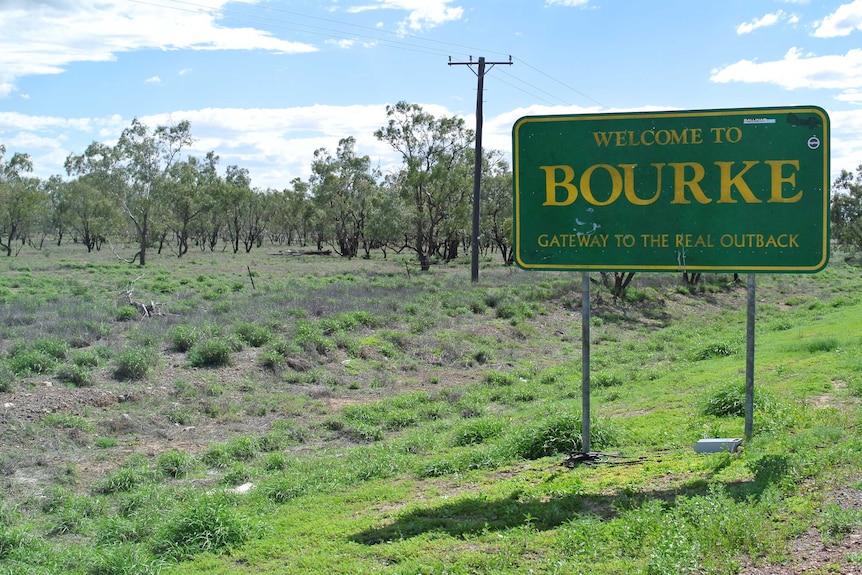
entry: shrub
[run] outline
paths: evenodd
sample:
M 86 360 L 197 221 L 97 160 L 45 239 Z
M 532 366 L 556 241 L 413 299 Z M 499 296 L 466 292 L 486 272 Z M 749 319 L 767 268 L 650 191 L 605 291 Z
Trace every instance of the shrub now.
M 581 451 L 583 446 L 581 435 L 581 418 L 579 414 L 563 414 L 549 417 L 534 424 L 515 430 L 508 438 L 508 444 L 511 451 L 514 456 L 526 459 L 536 459 L 560 453 L 565 453 L 569 454 Z M 592 420 L 591 424 L 590 437 L 590 447 L 595 450 L 615 444 L 617 440 L 617 432 L 609 422 Z
M 169 450 L 159 455 L 157 462 L 158 468 L 166 477 L 177 478 L 185 477 L 194 467 L 194 459 L 186 453 L 178 450 Z
M 55 338 L 44 339 L 38 340 L 32 345 L 32 349 L 36 351 L 40 351 L 57 360 L 61 361 L 67 358 L 69 351 L 69 346 L 65 341 Z
M 58 378 L 63 382 L 70 383 L 76 387 L 89 387 L 93 385 L 93 380 L 91 371 L 88 368 L 73 364 L 62 366 L 57 374 Z
M 116 359 L 116 365 L 114 371 L 114 377 L 119 380 L 139 380 L 145 378 L 157 361 L 157 357 L 155 353 L 151 348 L 144 346 L 132 346 L 123 350 Z
M 135 467 L 122 467 L 107 474 L 101 482 L 96 485 L 95 489 L 98 493 L 107 494 L 111 494 L 123 492 L 128 492 L 150 481 L 150 475 L 146 469 Z
M 269 329 L 265 326 L 250 322 L 241 322 L 236 329 L 236 333 L 241 340 L 252 347 L 260 347 L 266 344 L 272 339 L 272 335 Z
M 590 386 L 596 389 L 620 386 L 624 383 L 623 378 L 620 374 L 607 371 L 597 371 L 590 380 Z
M 135 307 L 130 305 L 125 305 L 117 308 L 115 315 L 115 320 L 119 322 L 123 322 L 135 320 L 139 319 L 141 315 L 141 311 Z
M 221 338 L 213 337 L 199 342 L 192 347 L 189 353 L 189 360 L 192 367 L 222 367 L 230 364 L 231 360 L 232 347 L 229 342 Z
M 250 527 L 238 514 L 232 501 L 227 495 L 217 493 L 204 495 L 188 502 L 169 518 L 155 538 L 153 550 L 156 554 L 168 556 L 177 560 L 182 560 L 203 552 L 217 552 L 244 542 L 250 537 Z
M 729 356 L 738 353 L 738 350 L 736 344 L 726 341 L 714 341 L 701 346 L 698 350 L 694 352 L 693 357 L 697 361 L 710 359 L 712 358 Z
M 183 324 L 173 327 L 169 335 L 170 341 L 171 349 L 178 352 L 185 352 L 189 351 L 200 337 L 200 332 L 197 327 Z
M 0 393 L 4 392 L 8 392 L 12 391 L 14 378 L 14 375 L 10 369 L 4 364 L 0 362 Z
M 701 404 L 700 410 L 702 415 L 720 417 L 736 416 L 741 417 L 745 415 L 745 382 L 734 382 L 720 386 L 705 396 Z M 755 385 L 754 394 L 754 408 L 763 411 L 773 412 L 780 406 L 773 397 L 761 388 Z
M 838 339 L 834 337 L 818 337 L 806 343 L 804 348 L 810 353 L 829 352 L 839 348 L 840 343 Z
M 101 361 L 101 358 L 97 350 L 89 349 L 82 349 L 74 352 L 71 356 L 71 361 L 75 366 L 83 368 L 90 368 L 97 367 Z
M 490 417 L 488 418 L 479 418 L 471 420 L 466 423 L 456 432 L 453 444 L 456 446 L 464 446 L 482 443 L 491 438 L 498 436 L 503 430 L 505 426 L 504 421 L 497 417 Z
M 16 375 L 21 376 L 41 374 L 46 374 L 52 372 L 58 363 L 57 359 L 53 357 L 41 350 L 23 350 L 15 353 L 8 361 L 9 368 Z
M 0 524 L 0 560 L 5 559 L 11 555 L 14 550 L 25 546 L 28 540 L 28 534 L 24 529 Z

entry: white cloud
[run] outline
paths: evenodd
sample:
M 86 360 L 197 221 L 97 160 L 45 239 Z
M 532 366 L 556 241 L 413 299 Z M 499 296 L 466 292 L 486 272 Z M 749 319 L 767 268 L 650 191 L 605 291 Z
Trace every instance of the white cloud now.
M 400 22 L 399 27 L 402 32 L 409 30 L 415 32 L 436 27 L 447 22 L 460 20 L 465 12 L 462 7 L 448 5 L 453 0 L 374 0 L 376 3 L 349 8 L 348 12 L 355 13 L 383 9 L 389 9 L 405 11 L 409 13 L 405 20 Z
M 835 11 L 816 24 L 816 29 L 813 36 L 824 38 L 829 38 L 842 36 L 846 36 L 855 30 L 862 30 L 862 0 L 856 0 L 839 6 Z
M 718 83 L 740 82 L 747 83 L 772 83 L 787 89 L 809 88 L 818 89 L 846 89 L 862 87 L 862 49 L 853 49 L 842 55 L 829 55 L 823 56 L 803 55 L 798 48 L 794 47 L 787 52 L 782 60 L 763 62 L 748 60 L 742 60 L 719 69 L 713 69 L 710 81 Z
M 835 99 L 850 104 L 855 105 L 862 106 L 862 91 L 853 89 L 847 90 L 835 97 Z
M 151 77 L 146 79 L 144 83 L 153 84 L 160 84 L 161 80 L 159 76 L 153 76 Z
M 759 18 L 756 18 L 749 22 L 740 24 L 736 30 L 737 34 L 740 35 L 749 33 L 759 28 L 771 26 L 779 22 L 784 16 L 784 12 L 780 10 L 776 12 L 767 14 Z
M 831 163 L 832 180 L 836 179 L 842 169 L 852 171 L 862 163 L 862 110 L 852 110 L 854 111 L 829 112 L 831 124 Z
M 312 45 L 279 39 L 264 31 L 252 28 L 232 28 L 221 25 L 218 11 L 229 0 L 200 0 L 188 8 L 174 9 L 154 4 L 114 0 L 6 0 L 0 3 L 0 96 L 9 94 L 16 79 L 24 76 L 61 73 L 66 66 L 75 62 L 98 62 L 115 60 L 117 53 L 150 48 L 169 50 L 263 50 L 286 54 L 316 51 Z
M 558 5 L 562 6 L 571 7 L 584 6 L 588 4 L 589 0 L 546 0 L 546 6 Z
M 221 168 L 234 164 L 249 169 L 254 187 L 284 189 L 294 177 L 308 178 L 314 151 L 322 147 L 334 153 L 340 139 L 351 136 L 357 140 L 357 154 L 370 156 L 373 166 L 379 166 L 386 172 L 400 168 L 402 159 L 386 144 L 377 140 L 372 133 L 386 123 L 385 105 L 316 106 L 270 109 L 211 108 L 188 110 L 139 118 L 149 127 L 189 120 L 196 140 L 188 153 L 201 157 L 211 150 L 219 155 Z M 64 160 L 71 153 L 80 154 L 93 139 L 112 145 L 132 120 L 115 115 L 98 118 L 69 119 L 43 116 L 30 116 L 14 112 L 0 112 L 0 138 L 10 152 L 27 151 L 34 160 L 34 175 L 43 178 L 56 174 L 65 175 Z M 667 106 L 644 106 L 639 108 L 609 109 L 597 107 L 535 105 L 511 110 L 485 118 L 483 138 L 486 149 L 502 150 L 508 157 L 511 150 L 511 127 L 522 116 L 669 110 Z M 829 113 L 832 121 L 831 139 L 832 179 L 838 176 L 841 169 L 855 169 L 862 157 L 862 110 Z M 451 116 L 452 112 L 438 105 L 422 104 L 423 109 L 438 117 Z M 847 98 L 860 98 L 859 90 L 844 93 Z M 464 120 L 470 128 L 474 125 L 475 119 L 467 115 Z

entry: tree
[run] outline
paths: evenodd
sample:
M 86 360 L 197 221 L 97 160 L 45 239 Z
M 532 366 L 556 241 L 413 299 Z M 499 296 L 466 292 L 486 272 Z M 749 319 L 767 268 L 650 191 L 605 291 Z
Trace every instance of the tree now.
M 56 191 L 56 210 L 62 223 L 73 235 L 76 240 L 80 239 L 88 251 L 99 250 L 102 244 L 121 223 L 121 215 L 115 199 L 101 190 L 96 180 L 96 174 L 88 174 L 62 184 Z
M 265 193 L 251 189 L 251 181 L 248 170 L 234 165 L 227 167 L 224 189 L 225 194 L 222 200 L 227 203 L 223 205 L 227 214 L 227 230 L 233 252 L 238 253 L 241 244 L 247 254 L 253 247 L 261 245 L 271 214 L 272 202 L 267 201 Z
M 466 230 L 469 218 L 469 210 L 471 162 L 469 152 L 474 133 L 466 128 L 463 119 L 452 117 L 437 118 L 426 112 L 417 104 L 402 102 L 387 107 L 388 124 L 374 132 L 376 136 L 402 155 L 403 163 L 399 193 L 409 207 L 409 226 L 413 229 L 406 237 L 408 246 L 415 251 L 423 271 L 429 270 L 432 255 L 440 255 L 449 258 L 454 256 L 451 243 L 456 235 Z M 440 248 L 446 248 L 445 254 Z
M 179 258 L 188 252 L 190 239 L 197 223 L 212 208 L 216 192 L 222 184 L 216 168 L 219 157 L 210 151 L 203 162 L 195 157 L 190 157 L 185 161 L 175 163 L 170 169 L 170 175 L 165 189 L 164 206 L 167 211 L 166 217 L 167 229 L 172 232 L 177 244 L 175 253 Z
M 39 179 L 26 177 L 22 174 L 32 171 L 32 162 L 28 154 L 15 153 L 9 160 L 5 159 L 6 148 L 0 143 L 0 246 L 8 256 L 13 255 L 13 243 L 19 240 L 22 244 L 26 241 L 30 225 L 41 215 L 45 214 L 49 204 L 47 195 L 41 187 Z
M 116 198 L 124 214 L 132 224 L 140 250 L 131 260 L 138 259 L 140 266 L 144 266 L 152 232 L 160 217 L 164 217 L 163 204 L 171 168 L 179 157 L 181 150 L 193 142 L 188 121 L 183 121 L 171 126 L 159 126 L 153 131 L 136 119 L 123 131 L 116 145 L 112 147 L 94 141 L 81 156 L 72 154 L 66 158 L 65 167 L 69 175 L 98 174 L 97 183 Z
M 320 222 L 329 233 L 324 235 L 334 238 L 333 247 L 339 255 L 351 258 L 356 256 L 364 239 L 371 196 L 376 185 L 369 156 L 358 157 L 354 150 L 355 140 L 352 136 L 339 141 L 335 159 L 323 147 L 315 151 L 311 177 L 312 193 L 315 203 L 319 210 Z
M 513 208 L 512 193 L 512 174 L 501 153 L 493 151 L 485 154 L 485 159 L 483 163 L 481 208 L 480 219 L 480 229 L 482 238 L 486 238 L 483 243 L 491 245 L 499 249 L 505 265 L 512 265 L 513 261 L 512 230 L 512 212 Z
M 833 188 L 831 208 L 832 237 L 841 245 L 856 250 L 862 250 L 862 164 L 856 168 L 856 175 L 843 169 L 840 175 L 833 183 Z

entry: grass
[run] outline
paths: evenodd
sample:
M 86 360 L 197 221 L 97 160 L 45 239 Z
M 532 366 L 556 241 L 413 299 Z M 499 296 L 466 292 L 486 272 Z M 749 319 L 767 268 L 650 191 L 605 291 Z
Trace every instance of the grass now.
M 638 274 L 624 302 L 597 293 L 593 311 L 591 448 L 603 456 L 591 466 L 569 459 L 581 449 L 580 278 L 566 273 L 535 274 L 488 265 L 479 284 L 470 286 L 465 261 L 407 276 L 399 259 L 349 260 L 196 253 L 177 259 L 154 255 L 145 274 L 98 254 L 85 255 L 69 247 L 61 259 L 23 251 L 20 260 L 0 262 L 0 402 L 9 403 L 0 424 L 0 566 L 11 573 L 220 573 L 683 573 L 732 574 L 747 562 L 775 565 L 788 560 L 788 542 L 814 525 L 824 545 L 838 546 L 860 525 L 858 511 L 827 498 L 832 489 L 855 489 L 862 450 L 857 424 L 862 384 L 862 273 L 839 261 L 817 276 L 758 277 L 755 435 L 738 454 L 696 455 L 691 447 L 699 438 L 742 436 L 745 291 L 720 277 L 705 277 L 709 289 L 679 289 L 679 277 Z M 124 312 L 115 295 L 133 283 L 141 299 L 165 301 L 170 315 L 145 319 Z M 244 289 L 249 261 L 252 257 L 257 290 Z M 26 398 L 36 414 L 15 406 Z

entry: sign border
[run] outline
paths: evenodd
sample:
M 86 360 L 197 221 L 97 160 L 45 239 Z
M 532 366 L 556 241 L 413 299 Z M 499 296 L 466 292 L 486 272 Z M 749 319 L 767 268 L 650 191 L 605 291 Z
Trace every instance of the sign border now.
M 676 272 L 689 271 L 699 272 L 752 273 L 812 273 L 824 269 L 828 263 L 830 255 L 830 197 L 831 193 L 830 170 L 831 127 L 828 113 L 820 106 L 779 106 L 775 107 L 757 107 L 693 110 L 622 112 L 583 114 L 526 116 L 517 120 L 512 129 L 513 155 L 513 241 L 514 259 L 519 268 L 530 270 L 563 271 Z M 755 266 L 751 265 L 725 266 L 694 265 L 690 266 L 656 265 L 632 265 L 628 266 L 593 264 L 532 264 L 523 262 L 520 254 L 521 238 L 519 155 L 519 130 L 524 124 L 566 122 L 588 120 L 617 120 L 633 118 L 677 118 L 737 116 L 750 115 L 756 117 L 767 114 L 801 113 L 817 114 L 823 123 L 823 141 L 821 146 L 823 158 L 823 248 L 821 261 L 814 265 L 798 266 Z

